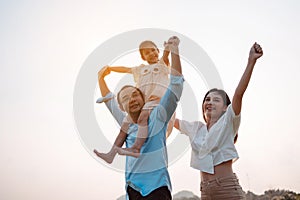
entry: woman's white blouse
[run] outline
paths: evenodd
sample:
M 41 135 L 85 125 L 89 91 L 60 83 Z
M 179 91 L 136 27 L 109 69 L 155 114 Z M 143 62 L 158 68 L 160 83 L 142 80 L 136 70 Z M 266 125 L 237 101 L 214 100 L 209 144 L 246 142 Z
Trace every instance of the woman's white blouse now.
M 188 122 L 184 120 L 179 120 L 179 128 L 181 133 L 185 134 L 189 137 L 192 148 L 191 162 L 190 165 L 194 168 L 207 173 L 214 174 L 214 166 L 215 166 L 229 160 L 233 160 L 234 161 L 238 159 L 238 154 L 235 147 L 234 142 L 234 138 L 238 130 L 240 123 L 241 115 L 235 115 L 233 110 L 231 104 L 230 104 L 225 112 L 215 124 L 211 127 L 209 131 L 207 130 L 207 126 L 203 123 L 199 121 L 192 122 Z

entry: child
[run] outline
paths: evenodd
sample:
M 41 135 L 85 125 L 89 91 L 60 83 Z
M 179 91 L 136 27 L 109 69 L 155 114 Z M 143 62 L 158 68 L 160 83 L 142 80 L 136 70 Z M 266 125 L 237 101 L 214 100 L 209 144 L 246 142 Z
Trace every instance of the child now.
M 159 50 L 154 42 L 148 40 L 144 41 L 139 45 L 139 49 L 142 59 L 146 61 L 150 65 L 140 65 L 140 66 L 131 68 L 119 66 L 117 67 L 112 67 L 106 66 L 112 71 L 122 73 L 129 73 L 133 74 L 136 85 L 142 92 L 145 95 L 144 98 L 145 103 L 138 119 L 138 131 L 136 140 L 134 144 L 131 148 L 121 148 L 127 136 L 127 130 L 131 120 L 128 116 L 124 120 L 119 133 L 113 146 L 108 153 L 100 153 L 95 150 L 95 154 L 110 164 L 112 162 L 116 154 L 127 155 L 135 157 L 139 157 L 141 148 L 145 141 L 148 135 L 148 127 L 147 125 L 149 116 L 153 108 L 158 105 L 160 99 L 164 94 L 169 84 L 169 60 L 168 58 L 170 45 L 177 45 L 178 47 L 179 42 L 178 38 L 174 36 L 169 39 L 168 43 L 164 42 L 165 49 L 163 55 L 161 59 L 159 59 Z M 172 130 L 175 114 L 173 117 L 173 124 L 171 119 L 168 126 L 167 135 L 168 136 Z

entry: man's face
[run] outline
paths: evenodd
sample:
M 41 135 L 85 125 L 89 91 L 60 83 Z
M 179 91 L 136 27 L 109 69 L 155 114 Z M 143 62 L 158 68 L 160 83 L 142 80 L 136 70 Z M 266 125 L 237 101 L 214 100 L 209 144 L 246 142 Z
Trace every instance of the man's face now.
M 120 91 L 119 98 L 120 103 L 124 111 L 131 115 L 131 114 L 136 113 L 141 111 L 144 105 L 144 101 L 142 96 L 138 90 L 134 87 L 128 87 Z

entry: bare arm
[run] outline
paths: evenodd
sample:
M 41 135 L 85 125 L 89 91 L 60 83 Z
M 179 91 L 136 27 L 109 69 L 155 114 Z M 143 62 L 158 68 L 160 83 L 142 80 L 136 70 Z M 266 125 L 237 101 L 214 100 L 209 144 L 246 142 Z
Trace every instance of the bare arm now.
M 165 47 L 162 58 L 164 62 L 168 67 L 170 63 L 169 61 L 169 58 L 168 57 L 170 53 L 170 51 L 167 46 L 167 44 L 165 41 L 164 45 Z
M 120 126 L 121 126 L 125 116 L 127 115 L 125 113 L 121 111 L 115 98 L 113 98 L 106 101 L 105 102 L 105 103 L 107 107 L 113 116 Z M 101 94 L 104 97 L 108 95 L 111 92 L 108 87 L 104 79 L 110 72 L 110 70 L 108 66 L 104 66 L 98 73 L 98 81 Z
M 102 96 L 106 96 L 107 94 L 111 92 L 108 87 L 104 79 L 106 75 L 110 74 L 110 70 L 108 66 L 106 66 L 102 68 L 98 73 L 98 82 L 100 90 Z
M 103 97 L 107 95 L 107 94 L 111 92 L 108 88 L 108 87 L 104 79 L 111 71 L 113 71 L 121 73 L 132 73 L 131 70 L 131 68 L 125 67 L 114 67 L 104 66 L 98 73 L 98 82 L 101 94 Z
M 244 72 L 236 89 L 234 94 L 232 102 L 232 106 L 233 110 L 236 115 L 239 115 L 241 111 L 242 101 L 243 96 L 248 86 L 254 67 L 257 59 L 261 57 L 263 54 L 262 48 L 261 48 L 259 44 L 255 43 L 251 48 L 251 49 L 249 54 L 248 63 Z
M 128 73 L 132 74 L 132 69 L 128 67 L 120 66 L 113 66 L 109 67 L 110 70 L 115 72 L 122 73 Z
M 178 46 L 179 44 L 179 40 L 175 35 L 168 40 L 168 44 L 171 52 L 171 62 L 172 60 L 171 67 L 171 75 L 180 76 L 182 75 L 181 63 L 180 59 Z
M 179 119 L 176 118 L 174 123 L 174 127 L 178 130 L 180 130 L 179 123 Z
M 180 58 L 178 53 L 178 49 L 179 39 L 176 37 L 171 37 L 168 42 L 168 46 L 169 44 L 171 49 L 172 55 L 172 65 L 170 84 L 167 90 L 160 100 L 160 105 L 165 109 L 164 113 L 165 111 L 167 115 L 166 119 L 164 116 L 164 120 L 170 120 L 177 106 L 179 100 L 182 94 L 183 84 L 184 80 L 182 76 L 181 69 L 181 65 Z

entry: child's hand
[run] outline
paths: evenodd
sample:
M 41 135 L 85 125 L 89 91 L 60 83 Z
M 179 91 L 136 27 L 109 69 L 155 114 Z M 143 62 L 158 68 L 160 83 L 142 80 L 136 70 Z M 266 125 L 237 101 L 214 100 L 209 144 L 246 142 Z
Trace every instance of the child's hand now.
M 164 47 L 166 51 L 170 51 L 170 49 L 169 45 L 165 40 L 164 43 Z
M 260 45 L 255 42 L 253 46 L 251 47 L 249 55 L 249 59 L 252 60 L 256 60 L 262 56 L 263 55 L 263 51 Z

